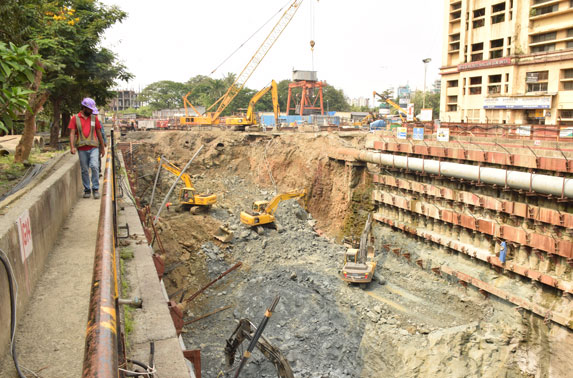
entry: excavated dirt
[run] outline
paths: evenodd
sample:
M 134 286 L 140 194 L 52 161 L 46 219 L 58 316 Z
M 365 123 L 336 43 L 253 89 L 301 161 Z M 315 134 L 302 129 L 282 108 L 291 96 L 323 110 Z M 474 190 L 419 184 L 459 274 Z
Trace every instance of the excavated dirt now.
M 164 282 L 171 298 L 179 302 L 182 291 L 185 298 L 240 260 L 243 264 L 240 269 L 231 273 L 190 303 L 186 312 L 186 321 L 226 306 L 230 308 L 185 326 L 184 339 L 188 349 L 201 349 L 203 377 L 217 377 L 230 368 L 225 363 L 224 347 L 240 318 L 249 318 L 255 325 L 260 322 L 266 309 L 277 295 L 280 301 L 263 335 L 286 356 L 296 377 L 398 377 L 567 376 L 571 367 L 573 344 L 570 332 L 527 313 L 516 311 L 506 303 L 465 288 L 384 251 L 383 244 L 399 245 L 404 250 L 432 249 L 377 223 L 373 227 L 378 263 L 377 280 L 364 289 L 344 284 L 339 276 L 344 250 L 339 241 L 345 236 L 359 235 L 370 209 L 372 185 L 365 169 L 351 167 L 329 157 L 329 151 L 337 147 L 363 148 L 366 136 L 362 134 L 290 134 L 276 135 L 239 133 L 211 130 L 194 132 L 130 133 L 126 138 L 133 143 L 133 162 L 137 168 L 137 195 L 144 203 L 149 201 L 157 167 L 157 156 L 162 155 L 182 168 L 202 144 L 203 149 L 188 170 L 199 192 L 217 194 L 218 202 L 209 212 L 196 214 L 174 212 L 175 205 L 163 212 L 157 226 L 167 253 Z M 253 200 L 270 199 L 275 193 L 304 187 L 309 194 L 301 201 L 290 200 L 280 204 L 276 216 L 280 226 L 278 230 L 267 228 L 260 234 L 241 225 L 239 212 L 250 208 Z M 256 350 L 242 375 L 252 377 L 276 377 L 276 368 Z M 155 212 L 175 177 L 163 170 L 152 208 Z M 226 245 L 211 237 L 223 223 L 234 232 L 234 240 Z M 177 201 L 174 193 L 170 201 Z

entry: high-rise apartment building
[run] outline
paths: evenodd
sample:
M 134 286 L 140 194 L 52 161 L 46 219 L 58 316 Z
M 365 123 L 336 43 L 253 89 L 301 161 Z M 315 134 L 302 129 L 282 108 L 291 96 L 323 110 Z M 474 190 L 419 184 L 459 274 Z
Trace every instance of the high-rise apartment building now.
M 441 121 L 463 122 L 530 124 L 573 125 L 573 0 L 444 0 L 446 14 L 441 73 L 442 77 L 440 116 Z

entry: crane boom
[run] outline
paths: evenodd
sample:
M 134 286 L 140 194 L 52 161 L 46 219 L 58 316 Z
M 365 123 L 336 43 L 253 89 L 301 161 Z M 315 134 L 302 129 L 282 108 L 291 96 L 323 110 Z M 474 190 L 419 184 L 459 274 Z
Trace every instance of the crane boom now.
M 264 40 L 250 60 L 237 77 L 234 82 L 227 90 L 220 100 L 219 106 L 215 112 L 210 115 L 211 122 L 215 121 L 236 96 L 244 86 L 250 77 L 284 30 L 288 25 L 300 7 L 303 0 L 294 0 L 289 7 L 283 14 L 271 31 Z
M 398 114 L 402 120 L 403 121 L 405 120 L 404 119 L 400 113 L 402 113 L 407 116 L 408 116 L 408 111 L 404 109 L 397 104 L 393 101 L 386 97 L 374 91 L 372 95 L 377 96 L 397 110 L 399 112 Z M 416 117 L 413 117 L 414 121 L 417 121 Z

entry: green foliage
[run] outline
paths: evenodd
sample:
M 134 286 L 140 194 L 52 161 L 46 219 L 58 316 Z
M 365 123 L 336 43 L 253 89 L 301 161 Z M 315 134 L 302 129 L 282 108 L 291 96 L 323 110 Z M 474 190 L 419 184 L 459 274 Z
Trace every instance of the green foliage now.
M 138 101 L 148 103 L 150 108 L 153 110 L 177 108 L 183 107 L 183 97 L 188 91 L 188 87 L 182 83 L 165 80 L 153 83 L 144 88 L 138 97 Z
M 32 91 L 28 89 L 29 85 L 34 82 L 34 71 L 40 68 L 38 64 L 39 56 L 32 53 L 27 45 L 19 47 L 11 43 L 7 44 L 0 41 L 0 131 L 8 131 L 7 127 L 12 128 L 13 120 L 17 118 L 17 114 L 23 112 L 28 106 L 28 98 Z
M 435 93 L 426 91 L 425 108 L 433 108 L 433 118 L 439 118 L 440 98 L 440 93 Z M 423 100 L 423 91 L 418 90 L 413 92 L 411 96 L 411 102 L 414 104 L 415 114 L 419 114 L 422 108 Z

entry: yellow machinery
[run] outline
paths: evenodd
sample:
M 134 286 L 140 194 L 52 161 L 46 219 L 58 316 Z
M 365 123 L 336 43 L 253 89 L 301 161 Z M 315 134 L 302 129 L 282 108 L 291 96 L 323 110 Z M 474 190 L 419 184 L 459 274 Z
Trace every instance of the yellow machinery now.
M 179 195 L 179 201 L 181 208 L 186 210 L 194 206 L 210 207 L 212 205 L 216 203 L 217 197 L 215 194 L 197 194 L 195 189 L 191 181 L 190 176 L 186 173 L 182 173 L 181 178 L 184 183 L 185 187 L 181 188 Z M 175 175 L 179 177 L 181 171 L 178 167 L 164 158 L 158 157 L 158 161 L 161 162 L 163 168 Z
M 228 117 L 224 120 L 226 125 L 239 126 L 248 126 L 253 125 L 257 123 L 255 112 L 255 105 L 267 92 L 271 91 L 271 94 L 275 119 L 275 125 L 278 125 L 279 120 L 278 120 L 280 111 L 279 107 L 278 96 L 278 90 L 276 81 L 272 79 L 271 85 L 264 88 L 255 94 L 250 100 L 246 115 L 245 117 Z
M 408 112 L 393 101 L 390 99 L 374 91 L 372 96 L 377 96 L 397 110 L 399 116 L 402 121 L 402 122 L 406 122 L 406 120 L 402 115 L 403 113 L 406 117 L 408 116 Z M 415 116 L 413 119 L 416 123 L 418 121 Z
M 342 279 L 349 283 L 359 283 L 363 288 L 373 280 L 375 269 L 377 264 L 374 260 L 374 250 L 373 246 L 368 246 L 370 232 L 372 221 L 372 214 L 369 214 L 365 227 L 360 239 L 360 244 L 358 249 L 354 248 L 350 248 L 346 251 L 345 256 L 344 265 L 342 271 Z
M 287 26 L 300 8 L 303 0 L 294 0 L 279 19 L 271 31 L 267 36 L 233 83 L 227 90 L 225 94 L 209 107 L 204 115 L 200 115 L 187 99 L 189 95 L 189 92 L 184 98 L 184 104 L 186 116 L 181 118 L 181 125 L 215 125 L 219 124 L 219 117 L 226 108 L 243 88 L 247 81 Z M 188 104 L 193 108 L 198 116 L 189 116 L 187 108 Z M 215 105 L 219 105 L 214 112 L 209 112 Z
M 296 190 L 277 195 L 270 201 L 257 201 L 253 203 L 252 211 L 241 212 L 240 217 L 241 222 L 248 226 L 258 226 L 272 223 L 276 220 L 274 214 L 280 202 L 286 200 L 294 198 L 303 197 L 306 195 L 306 190 Z

